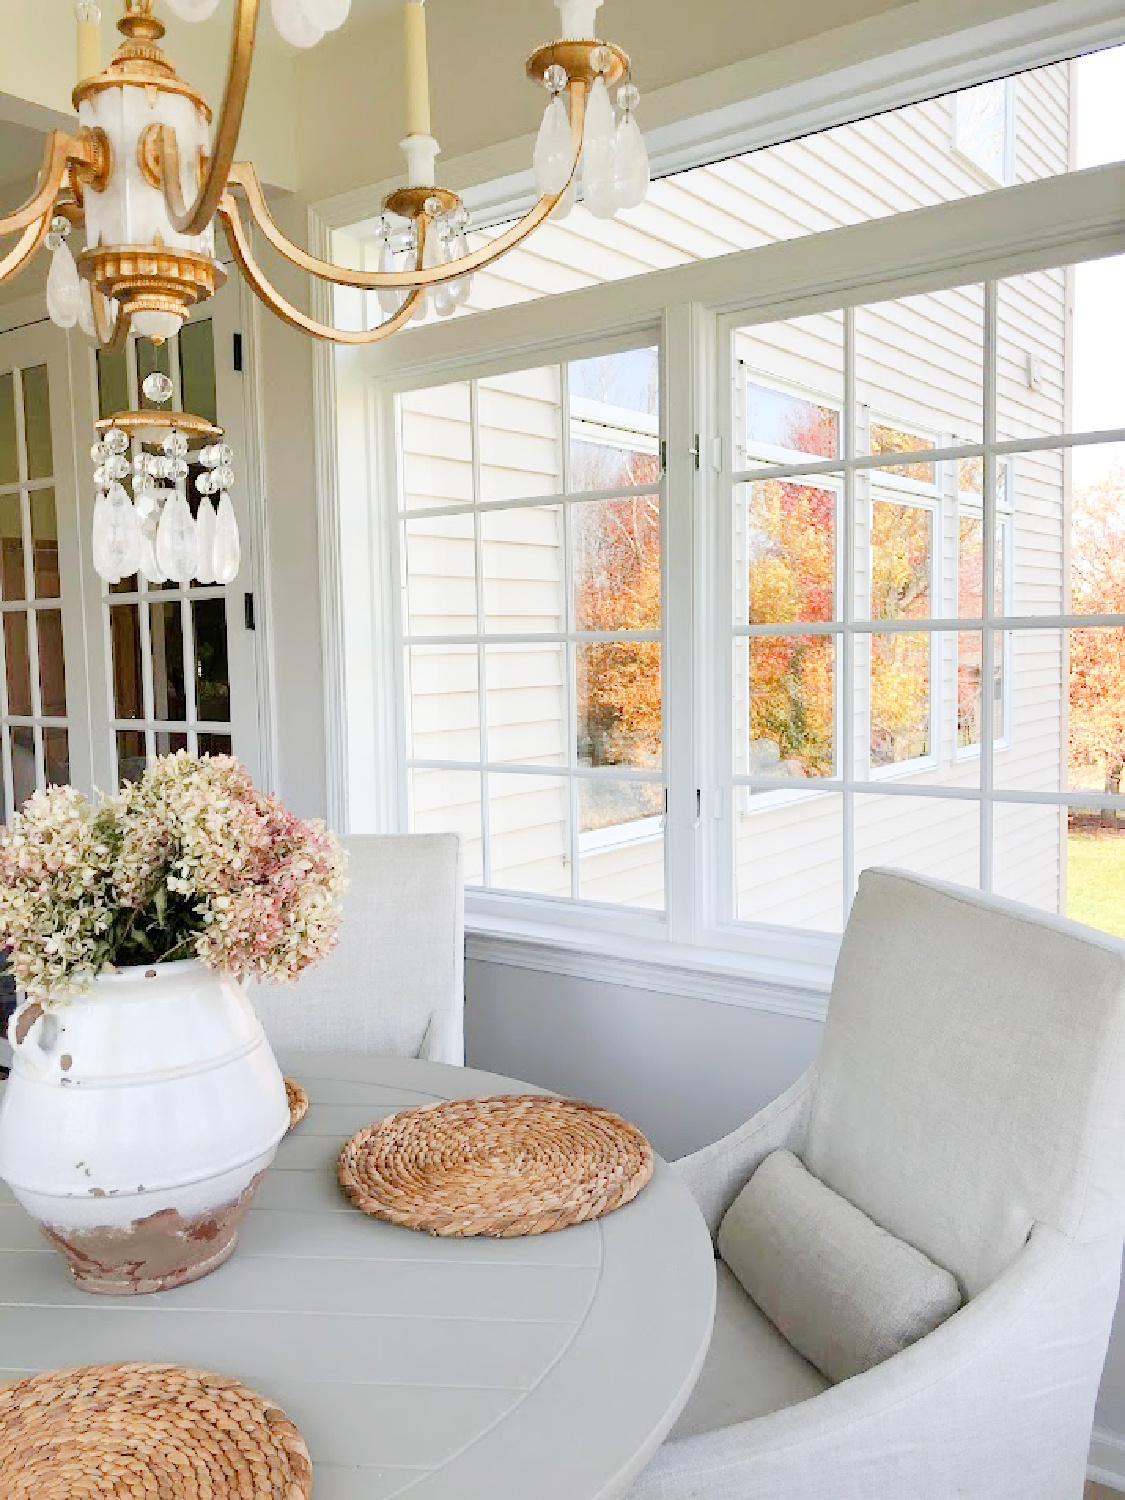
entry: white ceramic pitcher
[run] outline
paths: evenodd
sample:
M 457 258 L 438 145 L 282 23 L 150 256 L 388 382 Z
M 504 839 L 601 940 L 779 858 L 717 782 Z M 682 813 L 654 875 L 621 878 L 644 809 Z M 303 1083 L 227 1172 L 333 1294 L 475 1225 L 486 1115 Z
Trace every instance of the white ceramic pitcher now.
M 24 1003 L 8 1026 L 15 1062 L 0 1107 L 0 1177 L 67 1261 L 77 1283 L 90 1291 L 120 1295 L 162 1290 L 197 1279 L 220 1266 L 234 1250 L 239 1223 L 290 1122 L 284 1080 L 244 989 L 192 959 L 99 976 L 89 990 L 51 1012 Z

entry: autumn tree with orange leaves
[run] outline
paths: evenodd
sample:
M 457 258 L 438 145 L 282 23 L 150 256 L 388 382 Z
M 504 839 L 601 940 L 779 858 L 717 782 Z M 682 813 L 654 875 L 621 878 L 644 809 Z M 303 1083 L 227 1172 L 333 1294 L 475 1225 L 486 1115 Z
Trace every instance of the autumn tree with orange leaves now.
M 576 609 L 578 630 L 605 631 L 659 630 L 661 621 L 661 547 L 659 498 L 653 494 L 579 504 L 572 508 Z M 578 645 L 577 678 L 580 759 L 592 766 L 659 765 L 661 757 L 661 666 L 659 642 L 585 642 Z M 634 453 L 623 463 L 615 453 L 619 465 L 612 484 L 631 488 L 656 481 L 658 467 L 652 457 Z

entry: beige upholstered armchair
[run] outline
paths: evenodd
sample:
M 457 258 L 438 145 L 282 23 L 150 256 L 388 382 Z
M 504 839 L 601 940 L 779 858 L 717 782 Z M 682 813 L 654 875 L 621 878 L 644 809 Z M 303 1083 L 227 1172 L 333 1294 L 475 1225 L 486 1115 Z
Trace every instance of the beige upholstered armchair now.
M 348 853 L 348 883 L 338 946 L 328 958 L 305 973 L 294 991 L 280 985 L 257 985 L 252 996 L 272 1045 L 279 1050 L 355 1052 L 413 1057 L 464 1066 L 464 896 L 459 837 L 454 834 L 395 836 L 353 836 L 343 840 Z
M 630 1492 L 631 1500 L 1051 1500 L 1081 1500 L 1094 1405 L 1119 1286 L 1125 1195 L 1125 945 L 1004 901 L 886 870 L 864 874 L 842 947 L 819 1061 L 794 1086 L 737 1132 L 678 1163 L 717 1238 L 725 1216 L 760 1163 L 779 1147 L 795 1153 L 815 1179 L 904 1245 L 905 1253 L 952 1273 L 964 1303 L 929 1333 L 862 1373 L 832 1383 L 776 1330 L 720 1258 L 716 1331 L 703 1375 L 675 1430 Z M 808 1226 L 817 1255 L 833 1254 Z

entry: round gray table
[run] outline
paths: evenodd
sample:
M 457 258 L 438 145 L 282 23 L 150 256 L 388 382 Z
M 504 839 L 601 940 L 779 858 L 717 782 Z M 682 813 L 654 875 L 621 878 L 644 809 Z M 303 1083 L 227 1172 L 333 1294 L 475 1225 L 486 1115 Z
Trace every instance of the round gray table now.
M 315 1465 L 314 1500 L 384 1500 L 407 1493 L 415 1500 L 604 1500 L 623 1494 L 667 1433 L 690 1394 L 706 1353 L 714 1311 L 715 1275 L 711 1241 L 691 1196 L 663 1161 L 637 1201 L 598 1222 L 539 1237 L 507 1241 L 435 1239 L 366 1218 L 345 1203 L 334 1180 L 339 1146 L 359 1127 L 402 1107 L 447 1098 L 533 1090 L 498 1076 L 409 1060 L 308 1054 L 280 1059 L 311 1095 L 310 1115 L 283 1144 L 242 1230 L 239 1247 L 225 1267 L 189 1287 L 136 1299 L 106 1300 L 76 1290 L 59 1258 L 0 1184 L 0 1383 L 43 1369 L 112 1361 L 171 1361 L 230 1373 L 276 1400 L 303 1431 Z

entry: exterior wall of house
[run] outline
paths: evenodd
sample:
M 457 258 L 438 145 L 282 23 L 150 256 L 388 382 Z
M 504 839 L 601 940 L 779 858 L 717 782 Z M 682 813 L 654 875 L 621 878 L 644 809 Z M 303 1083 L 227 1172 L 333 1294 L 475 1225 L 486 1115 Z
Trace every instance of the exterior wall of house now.
M 987 190 L 988 176 L 953 148 L 956 101 L 945 98 L 665 181 L 629 224 L 587 221 L 580 211 L 477 280 L 472 303 L 483 308 L 681 261 Z M 566 549 L 562 508 L 548 505 L 481 513 L 478 538 L 472 515 L 460 511 L 404 524 L 405 611 L 409 633 L 467 637 L 464 644 L 409 649 L 409 756 L 470 762 L 480 759 L 480 702 L 487 706 L 489 760 L 544 768 L 565 763 L 570 716 L 561 644 L 492 645 L 483 652 L 484 684 L 478 682 L 476 559 L 487 631 L 518 633 L 565 630 Z M 856 310 L 856 451 L 867 452 L 872 423 L 915 433 L 936 445 L 982 439 L 984 295 L 979 284 Z M 740 793 L 735 856 L 736 914 L 745 920 L 833 930 L 842 924 L 842 797 L 810 792 Z M 1051 271 L 1003 283 L 998 301 L 998 425 L 1000 437 L 1063 431 L 1066 421 L 1067 275 Z M 559 496 L 564 490 L 564 408 L 556 365 L 479 382 L 479 498 L 489 500 Z M 1057 788 L 1065 757 L 1061 694 L 1064 661 L 1058 633 L 1043 632 L 1001 644 L 1006 686 L 997 725 L 996 783 L 1009 788 Z M 1066 473 L 1060 455 L 1045 453 L 1010 459 L 1005 490 L 1003 609 L 1018 615 L 1062 606 Z M 855 796 L 855 868 L 883 862 L 974 884 L 980 875 L 980 810 L 976 804 L 873 793 Z M 492 774 L 488 802 L 493 888 L 562 896 L 571 894 L 567 781 Z M 402 488 L 405 510 L 469 504 L 474 493 L 470 386 L 460 384 L 408 393 L 401 398 Z M 967 613 L 958 528 L 974 502 L 958 463 L 938 463 L 928 491 L 886 475 L 857 476 L 856 618 L 870 617 L 870 506 L 918 501 L 933 507 L 932 615 L 951 619 Z M 844 389 L 842 316 L 822 314 L 735 333 L 736 415 L 743 380 L 790 390 L 839 409 Z M 1064 63 L 1020 78 L 1015 85 L 1011 177 L 1024 181 L 1065 171 L 1070 161 L 1070 67 Z M 658 908 L 663 902 L 664 839 L 626 821 L 579 849 L 582 898 Z M 873 769 L 870 782 L 978 787 L 980 756 L 958 742 L 958 639 L 954 631 L 934 634 L 931 752 L 925 762 Z M 1058 815 L 1012 818 L 1002 806 L 996 814 L 996 886 L 1042 905 L 1062 905 L 1065 826 Z M 412 790 L 414 828 L 457 827 L 466 839 L 470 879 L 482 875 L 479 773 L 459 770 L 416 770 Z M 858 778 L 869 774 L 867 641 L 856 640 L 853 757 Z M 736 769 L 749 768 L 745 666 L 735 680 Z M 735 618 L 745 620 L 746 522 L 738 519 Z M 736 469 L 754 462 L 753 438 L 736 427 Z

